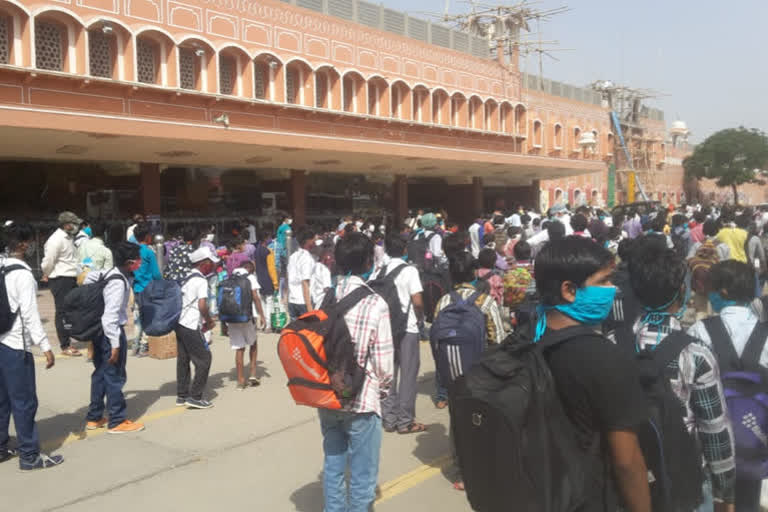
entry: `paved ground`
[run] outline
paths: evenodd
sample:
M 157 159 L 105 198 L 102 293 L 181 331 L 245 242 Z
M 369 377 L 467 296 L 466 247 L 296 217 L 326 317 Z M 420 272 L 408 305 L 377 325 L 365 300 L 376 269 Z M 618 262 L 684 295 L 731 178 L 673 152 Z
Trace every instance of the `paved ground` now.
M 40 403 L 38 422 L 43 448 L 63 454 L 67 460 L 61 467 L 31 474 L 20 474 L 15 460 L 0 465 L 3 510 L 24 511 L 61 510 L 84 512 L 99 510 L 122 511 L 179 509 L 193 511 L 249 506 L 252 510 L 322 512 L 322 488 L 319 480 L 322 460 L 321 437 L 315 410 L 294 405 L 285 386 L 285 378 L 276 356 L 276 335 L 260 337 L 261 387 L 240 391 L 235 390 L 234 357 L 225 338 L 215 337 L 208 396 L 216 405 L 207 411 L 191 411 L 175 407 L 175 360 L 129 359 L 126 390 L 129 418 L 145 421 L 147 431 L 118 437 L 99 431 L 86 436 L 83 432 L 85 412 L 88 404 L 90 366 L 81 358 L 57 357 L 56 367 L 47 372 L 39 359 L 37 379 Z M 427 345 L 422 347 L 422 381 L 417 406 L 419 419 L 430 426 L 426 433 L 415 435 L 384 434 L 380 475 L 380 496 L 375 508 L 377 512 L 425 510 L 433 506 L 444 512 L 469 512 L 464 495 L 454 491 L 442 473 L 447 456 L 447 412 L 434 409 L 429 397 L 433 367 Z M 53 318 L 49 292 L 39 294 L 44 318 Z M 53 322 L 46 322 L 54 344 Z

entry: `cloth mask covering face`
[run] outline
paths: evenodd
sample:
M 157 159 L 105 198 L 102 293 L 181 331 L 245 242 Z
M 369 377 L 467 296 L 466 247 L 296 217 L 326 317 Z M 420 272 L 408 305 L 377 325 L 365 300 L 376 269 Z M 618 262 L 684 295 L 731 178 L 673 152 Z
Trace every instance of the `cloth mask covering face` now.
M 83 229 L 83 232 L 89 237 L 93 237 L 93 235 L 91 227 L 87 227 Z
M 132 273 L 136 271 L 141 267 L 142 263 L 143 262 L 139 259 L 140 260 L 134 260 L 132 264 L 129 266 L 128 271 Z
M 737 305 L 737 301 L 728 300 L 724 299 L 718 292 L 711 292 L 708 294 L 708 298 L 714 312 L 719 313 L 726 307 Z
M 76 236 L 79 230 L 76 226 L 70 225 L 70 227 L 65 229 L 65 231 L 68 235 L 72 236 Z
M 541 304 L 537 307 L 538 320 L 534 342 L 538 341 L 544 334 L 547 326 L 547 311 L 557 310 L 576 321 L 585 325 L 597 325 L 606 319 L 611 312 L 616 292 L 616 287 L 585 286 L 576 290 L 574 302 L 552 306 L 548 306 Z
M 211 233 L 212 234 L 208 234 L 204 237 L 205 241 L 213 243 L 215 235 Z

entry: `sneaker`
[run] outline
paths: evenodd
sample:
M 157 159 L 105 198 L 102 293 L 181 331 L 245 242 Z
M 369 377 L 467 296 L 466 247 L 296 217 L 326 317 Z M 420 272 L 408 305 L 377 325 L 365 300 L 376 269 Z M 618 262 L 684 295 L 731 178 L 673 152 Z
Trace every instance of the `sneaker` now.
M 176 407 L 185 406 L 186 404 L 186 400 L 185 398 L 177 397 L 175 404 Z
M 105 427 L 108 423 L 108 422 L 107 418 L 103 418 L 97 421 L 88 421 L 86 425 L 86 430 L 96 430 Z
M 129 420 L 125 420 L 120 424 L 112 428 L 108 429 L 108 433 L 113 434 L 121 434 L 137 432 L 142 431 L 146 428 L 142 423 L 136 423 Z
M 198 400 L 192 399 L 187 399 L 185 405 L 190 408 L 199 409 L 207 409 L 213 407 L 212 403 L 206 400 L 202 399 Z
M 12 448 L 4 448 L 6 449 L 0 450 L 0 463 L 4 462 L 18 455 L 18 451 L 16 449 Z
M 35 461 L 31 462 L 20 461 L 19 467 L 21 471 L 30 471 L 48 468 L 58 466 L 64 462 L 63 456 L 59 455 L 47 455 L 40 453 Z

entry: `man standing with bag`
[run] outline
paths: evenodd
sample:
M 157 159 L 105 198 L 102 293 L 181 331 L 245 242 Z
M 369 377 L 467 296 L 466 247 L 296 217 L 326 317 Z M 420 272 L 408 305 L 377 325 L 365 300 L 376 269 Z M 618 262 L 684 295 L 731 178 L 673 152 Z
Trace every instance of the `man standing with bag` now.
M 44 247 L 44 255 L 41 265 L 43 276 L 43 281 L 47 281 L 54 299 L 55 307 L 55 325 L 62 354 L 74 357 L 78 357 L 82 355 L 79 351 L 71 346 L 71 340 L 64 328 L 62 312 L 63 303 L 67 293 L 77 286 L 78 261 L 77 252 L 74 243 L 74 238 L 77 234 L 82 220 L 72 212 L 64 211 L 58 217 L 58 223 L 59 227 L 47 240 Z

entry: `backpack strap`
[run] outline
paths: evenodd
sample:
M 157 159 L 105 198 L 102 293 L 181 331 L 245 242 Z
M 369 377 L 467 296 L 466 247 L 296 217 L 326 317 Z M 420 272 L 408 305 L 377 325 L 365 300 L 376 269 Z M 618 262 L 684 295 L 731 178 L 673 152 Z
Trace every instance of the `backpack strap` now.
M 337 302 L 335 308 L 337 313 L 341 316 L 345 315 L 346 313 L 360 302 L 370 295 L 374 293 L 372 289 L 365 285 L 362 285 Z
M 722 374 L 726 372 L 740 370 L 741 368 L 741 361 L 735 349 L 725 326 L 722 320 L 719 316 L 703 319 L 703 323 L 709 335 Z
M 682 351 L 690 344 L 696 342 L 696 339 L 683 331 L 673 331 L 665 338 L 662 341 L 653 352 L 653 360 L 658 371 L 663 371 L 673 361 L 679 358 Z
M 11 272 L 17 270 L 28 270 L 27 268 L 22 265 L 18 264 L 11 264 L 13 265 L 9 265 L 0 267 L 0 272 L 4 275 L 6 275 Z
M 387 266 L 385 265 L 381 270 L 375 279 L 378 280 L 379 279 L 390 278 L 394 281 L 404 269 L 408 267 L 408 263 L 400 265 L 388 273 L 386 272 Z
M 744 370 L 751 370 L 749 371 L 761 370 L 760 360 L 768 338 L 768 323 L 758 321 L 753 330 L 741 356 L 741 362 Z
M 434 238 L 437 234 L 436 232 L 432 232 L 429 236 L 426 237 L 426 242 L 429 246 L 430 241 L 431 243 L 432 238 Z

